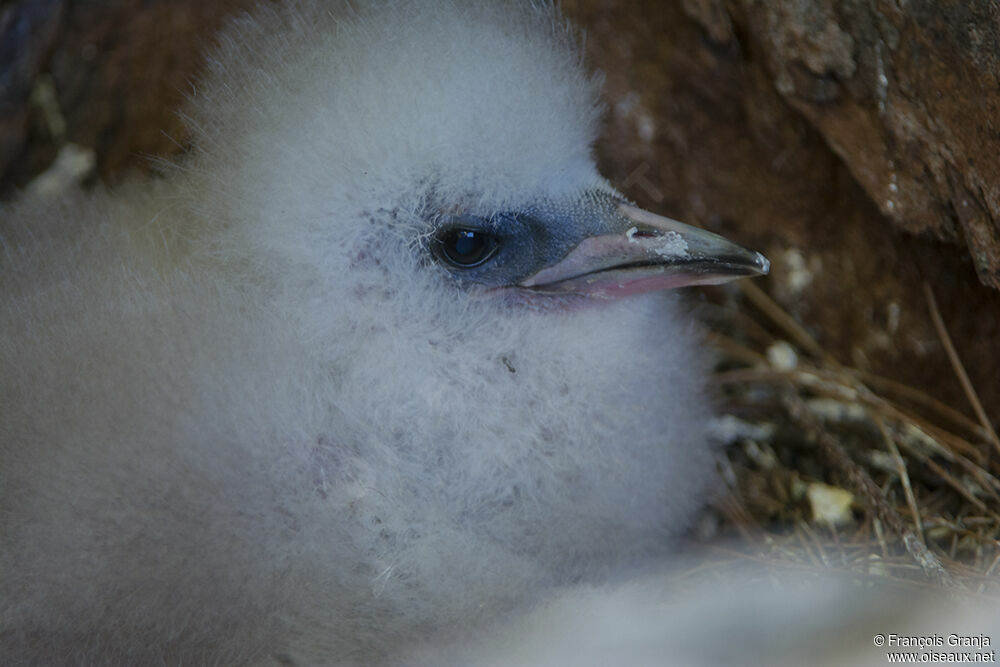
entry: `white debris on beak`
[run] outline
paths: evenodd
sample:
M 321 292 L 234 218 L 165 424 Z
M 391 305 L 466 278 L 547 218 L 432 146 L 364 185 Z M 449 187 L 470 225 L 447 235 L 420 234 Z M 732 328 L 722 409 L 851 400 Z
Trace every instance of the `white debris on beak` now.
M 630 243 L 640 243 L 640 238 L 645 245 L 646 249 L 664 258 L 672 258 L 685 257 L 689 255 L 689 245 L 682 235 L 674 231 L 658 232 L 654 234 L 649 232 L 642 232 L 634 225 L 625 232 L 626 237 Z

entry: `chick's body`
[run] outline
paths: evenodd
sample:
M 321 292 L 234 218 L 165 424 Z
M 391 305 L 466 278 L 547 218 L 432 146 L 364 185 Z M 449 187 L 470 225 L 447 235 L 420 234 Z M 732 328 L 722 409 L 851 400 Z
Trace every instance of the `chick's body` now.
M 306 664 L 390 660 L 396 648 L 438 633 L 457 633 L 539 600 L 557 585 L 600 577 L 663 551 L 699 502 L 710 476 L 699 356 L 689 324 L 671 297 L 656 293 L 591 306 L 560 297 L 508 298 L 506 290 L 466 284 L 440 268 L 426 248 L 434 222 L 459 210 L 483 217 L 609 188 L 596 173 L 589 151 L 596 127 L 595 84 L 582 72 L 571 34 L 551 7 L 368 2 L 332 11 L 320 2 L 262 11 L 230 28 L 191 112 L 198 150 L 162 182 L 49 202 L 19 204 L 3 211 L 0 373 L 0 662 L 302 662 Z

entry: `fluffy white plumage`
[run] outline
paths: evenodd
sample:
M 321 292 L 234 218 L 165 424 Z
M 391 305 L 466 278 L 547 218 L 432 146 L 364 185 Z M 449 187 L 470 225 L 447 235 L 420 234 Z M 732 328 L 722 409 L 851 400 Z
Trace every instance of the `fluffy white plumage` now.
M 65 662 L 341 663 L 395 660 L 400 648 L 431 637 L 454 637 L 547 597 L 554 586 L 599 579 L 666 550 L 704 495 L 711 475 L 701 361 L 691 325 L 671 297 L 658 292 L 584 307 L 571 297 L 469 285 L 441 266 L 427 250 L 436 225 L 454 213 L 489 219 L 498 212 L 543 209 L 570 225 L 586 192 L 616 196 L 596 172 L 590 150 L 598 119 L 597 84 L 582 70 L 572 33 L 551 6 L 443 2 L 364 3 L 332 10 L 319 2 L 261 11 L 232 25 L 192 105 L 197 151 L 164 180 L 50 202 L 26 202 L 3 211 L 0 382 L 0 662 L 54 664 Z

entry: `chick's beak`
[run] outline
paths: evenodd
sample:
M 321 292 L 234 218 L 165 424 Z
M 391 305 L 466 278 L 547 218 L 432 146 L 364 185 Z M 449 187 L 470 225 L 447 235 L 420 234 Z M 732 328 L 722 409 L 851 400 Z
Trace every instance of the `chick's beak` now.
M 520 286 L 534 291 L 614 298 L 650 291 L 692 285 L 717 284 L 743 277 L 768 274 L 770 263 L 761 253 L 747 249 L 713 233 L 637 208 L 619 200 L 603 208 L 595 233 L 582 239 L 559 261 L 542 269 L 520 282 Z

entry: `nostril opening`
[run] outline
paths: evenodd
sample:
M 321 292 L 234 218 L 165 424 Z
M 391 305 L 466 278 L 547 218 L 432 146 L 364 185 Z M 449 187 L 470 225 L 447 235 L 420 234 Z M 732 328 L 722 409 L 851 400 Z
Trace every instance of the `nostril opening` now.
M 650 228 L 634 226 L 626 231 L 626 237 L 630 240 L 652 238 L 656 238 L 660 236 L 659 231 Z

